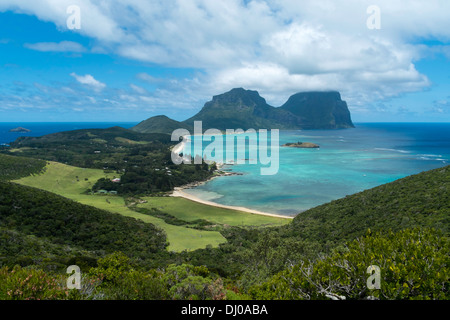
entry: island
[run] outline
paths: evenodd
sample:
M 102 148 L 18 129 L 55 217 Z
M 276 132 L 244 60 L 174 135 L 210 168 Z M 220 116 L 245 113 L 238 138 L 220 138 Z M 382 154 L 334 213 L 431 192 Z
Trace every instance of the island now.
M 303 148 L 320 148 L 320 146 L 316 144 L 307 142 L 298 142 L 294 143 L 287 143 L 281 146 L 286 147 Z
M 19 127 L 9 130 L 9 132 L 26 133 L 28 133 L 32 131 L 30 130 L 22 127 Z

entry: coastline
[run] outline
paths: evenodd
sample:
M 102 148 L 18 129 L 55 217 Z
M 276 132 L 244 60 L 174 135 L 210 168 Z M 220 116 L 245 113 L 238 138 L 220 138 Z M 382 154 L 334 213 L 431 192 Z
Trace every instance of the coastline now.
M 276 214 L 264 212 L 257 210 L 250 209 L 245 207 L 233 206 L 220 204 L 210 201 L 201 199 L 193 195 L 187 193 L 182 190 L 192 187 L 190 185 L 188 186 L 180 187 L 176 187 L 170 196 L 175 197 L 181 197 L 192 201 L 211 206 L 215 207 L 228 209 L 240 211 L 247 213 L 275 217 L 277 218 L 292 219 L 295 217 L 293 216 L 287 216 Z M 206 181 L 196 183 L 196 186 L 211 180 L 219 176 L 216 176 Z
M 227 164 L 223 163 L 216 163 L 217 168 L 216 175 L 204 181 L 200 181 L 191 183 L 180 187 L 175 187 L 173 192 L 169 196 L 176 197 L 181 197 L 191 201 L 197 202 L 206 205 L 214 207 L 234 210 L 252 214 L 256 214 L 278 218 L 289 219 L 293 219 L 295 216 L 288 216 L 264 212 L 257 210 L 250 209 L 245 207 L 233 206 L 219 204 L 211 201 L 201 199 L 193 195 L 187 193 L 183 191 L 183 190 L 197 187 L 206 183 L 218 177 L 227 176 L 238 175 L 242 175 L 242 173 L 232 172 L 225 172 L 220 170 Z M 183 140 L 177 145 L 172 148 L 172 152 L 179 155 L 183 150 L 185 146 L 186 142 L 185 140 L 186 136 L 183 136 Z

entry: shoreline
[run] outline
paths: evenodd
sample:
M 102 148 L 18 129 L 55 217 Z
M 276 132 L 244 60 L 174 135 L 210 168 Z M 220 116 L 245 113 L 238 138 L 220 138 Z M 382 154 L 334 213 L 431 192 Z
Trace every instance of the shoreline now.
M 219 204 L 211 201 L 205 200 L 185 192 L 182 190 L 194 188 L 204 184 L 218 177 L 230 176 L 237 175 L 242 175 L 242 173 L 234 172 L 225 172 L 221 170 L 224 166 L 233 164 L 221 163 L 216 163 L 217 168 L 216 175 L 213 176 L 206 180 L 194 182 L 180 187 L 175 187 L 173 192 L 169 196 L 176 197 L 181 197 L 191 201 L 214 207 L 228 209 L 253 214 L 268 216 L 276 218 L 289 219 L 294 219 L 295 216 L 288 216 L 277 214 L 264 212 L 243 207 L 226 205 Z M 172 148 L 172 152 L 179 155 L 183 150 L 186 143 L 184 135 L 183 137 L 183 141 L 179 142 L 179 145 L 177 145 Z
M 279 218 L 289 219 L 293 219 L 295 216 L 286 216 L 277 214 L 269 213 L 251 209 L 244 207 L 225 205 L 220 204 L 210 201 L 201 199 L 193 195 L 187 193 L 183 191 L 186 187 L 176 187 L 170 196 L 175 197 L 181 197 L 192 201 L 211 206 L 215 207 L 228 209 L 245 212 L 246 213 L 255 214 L 274 217 Z M 203 182 L 204 183 L 207 181 Z

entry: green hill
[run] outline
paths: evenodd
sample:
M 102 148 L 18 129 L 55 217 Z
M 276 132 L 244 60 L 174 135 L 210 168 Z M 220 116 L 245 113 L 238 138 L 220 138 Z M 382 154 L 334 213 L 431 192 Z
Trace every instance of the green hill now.
M 40 264 L 43 259 L 35 254 L 51 251 L 55 257 L 59 259 L 72 257 L 78 252 L 86 251 L 95 256 L 99 256 L 116 251 L 121 251 L 133 257 L 149 261 L 153 254 L 164 251 L 167 246 L 165 232 L 151 224 L 117 214 L 102 210 L 76 202 L 50 192 L 9 182 L 0 182 L 0 221 L 2 238 L 0 238 L 2 245 L 0 249 L 0 260 L 3 264 L 12 265 L 27 258 L 30 264 Z M 30 243 L 30 236 L 34 237 L 37 249 L 34 255 L 31 250 L 25 250 L 20 243 Z M 67 248 L 58 252 L 54 250 L 54 246 L 61 248 L 67 245 Z
M 11 147 L 2 149 L 2 153 L 62 163 L 77 167 L 99 169 L 105 170 L 110 173 L 114 172 L 117 176 L 121 178 L 120 182 L 100 181 L 94 188 L 94 192 L 105 188 L 109 191 L 115 191 L 122 195 L 152 194 L 170 191 L 175 187 L 187 184 L 192 182 L 205 180 L 214 174 L 214 170 L 205 163 L 201 165 L 185 164 L 175 165 L 171 159 L 171 148 L 177 143 L 171 141 L 170 135 L 159 133 L 141 133 L 118 127 L 113 127 L 106 129 L 85 129 L 55 133 L 39 137 L 22 137 L 11 143 Z
M 158 115 L 160 116 L 155 116 L 141 122 L 137 125 L 131 128 L 131 130 L 142 133 L 170 133 L 177 129 L 182 128 L 187 129 L 191 131 L 194 129 L 192 127 L 183 123 L 169 118 L 163 115 Z
M 241 268 L 242 275 L 240 281 L 244 287 L 250 287 L 291 266 L 299 265 L 304 261 L 316 261 L 337 251 L 337 256 L 344 250 L 349 243 L 367 235 L 369 230 L 372 234 L 393 232 L 397 234 L 407 229 L 412 230 L 427 230 L 434 229 L 444 237 L 450 237 L 450 165 L 408 177 L 368 190 L 313 208 L 298 214 L 291 223 L 285 226 L 268 229 L 252 239 L 244 235 L 245 240 L 239 239 L 240 243 L 249 243 L 244 250 L 240 251 L 238 261 L 243 264 Z M 390 236 L 390 241 L 398 236 Z
M 447 166 L 407 177 L 319 206 L 298 214 L 287 228 L 289 234 L 305 239 L 331 245 L 354 239 L 364 235 L 368 229 L 375 231 L 391 230 L 398 231 L 407 228 L 426 227 L 440 230 L 450 236 L 450 166 Z
M 171 138 L 167 134 L 151 133 L 141 133 L 120 127 L 117 126 L 105 129 L 86 129 L 67 131 L 50 134 L 38 137 L 20 137 L 15 141 L 10 144 L 12 148 L 31 147 L 31 148 L 40 147 L 44 145 L 59 144 L 79 142 L 89 146 L 96 147 L 106 145 L 115 146 L 113 147 L 124 146 L 126 147 L 131 145 L 148 143 L 153 142 L 169 143 Z

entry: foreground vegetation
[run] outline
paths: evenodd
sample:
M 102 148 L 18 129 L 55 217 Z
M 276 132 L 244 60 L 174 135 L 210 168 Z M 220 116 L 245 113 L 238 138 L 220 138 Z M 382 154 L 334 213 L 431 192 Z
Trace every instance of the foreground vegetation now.
M 187 264 L 171 264 L 164 268 L 145 270 L 136 268 L 125 254 L 116 252 L 99 259 L 95 267 L 91 267 L 81 279 L 82 287 L 78 290 L 67 290 L 67 275 L 48 273 L 38 269 L 16 266 L 12 269 L 6 267 L 0 268 L 0 299 L 127 299 L 161 300 L 166 299 L 212 300 L 255 299 L 262 300 L 285 299 L 291 300 L 318 299 L 350 300 L 355 299 L 418 299 L 425 300 L 450 298 L 450 282 L 447 270 L 450 260 L 448 253 L 450 248 L 448 239 L 435 230 L 406 229 L 397 233 L 368 233 L 365 237 L 359 238 L 345 245 L 344 249 L 337 251 L 330 255 L 313 261 L 301 261 L 260 284 L 253 286 L 245 293 L 226 279 L 219 277 L 203 266 L 195 266 Z M 366 269 L 373 264 L 381 269 L 379 287 L 370 289 L 367 285 L 368 274 Z
M 313 261 L 302 261 L 277 274 L 267 281 L 250 288 L 252 298 L 269 300 L 278 299 L 290 300 L 303 299 L 383 299 L 391 300 L 418 299 L 425 300 L 450 298 L 450 279 L 449 270 L 450 258 L 449 254 L 450 246 L 449 238 L 432 229 L 406 229 L 395 233 L 391 231 L 374 233 L 369 231 L 366 236 L 357 239 L 345 245 L 342 249 L 336 250 L 331 254 Z M 368 289 L 367 280 L 372 272 L 366 272 L 369 266 L 375 266 L 380 268 L 379 289 Z

